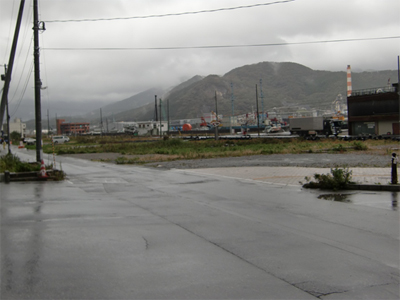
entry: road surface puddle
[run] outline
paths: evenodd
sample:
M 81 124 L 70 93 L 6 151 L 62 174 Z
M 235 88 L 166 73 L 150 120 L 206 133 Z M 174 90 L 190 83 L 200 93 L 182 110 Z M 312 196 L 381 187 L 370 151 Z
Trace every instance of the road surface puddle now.
M 318 196 L 318 199 L 329 200 L 329 201 L 342 202 L 349 203 L 353 202 L 349 199 L 350 194 L 325 194 Z

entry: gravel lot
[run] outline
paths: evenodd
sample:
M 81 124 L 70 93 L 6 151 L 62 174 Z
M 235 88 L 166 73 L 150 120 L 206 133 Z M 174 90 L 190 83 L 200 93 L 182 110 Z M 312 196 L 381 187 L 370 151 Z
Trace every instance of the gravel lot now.
M 232 167 L 255 166 L 281 166 L 304 167 L 319 167 L 323 168 L 346 167 L 386 167 L 390 166 L 391 160 L 391 156 L 351 153 L 353 154 L 327 154 L 323 153 L 319 154 L 310 154 L 285 154 L 263 155 L 209 159 L 164 162 L 160 163 L 150 163 L 145 166 L 156 166 L 170 169 L 171 168 L 183 169 L 204 168 Z
M 156 162 L 143 164 L 143 166 L 150 167 L 157 167 L 163 169 L 169 169 L 173 168 L 180 169 L 212 168 L 227 167 L 260 166 L 281 166 L 304 167 L 319 167 L 323 168 L 346 167 L 389 167 L 391 163 L 391 154 L 382 154 L 382 151 L 368 151 L 368 153 L 361 152 L 340 153 L 336 154 L 324 153 L 285 154 L 259 155 L 251 156 L 231 157 L 191 160 L 183 160 Z M 115 163 L 115 159 L 124 155 L 116 153 L 96 153 L 92 154 L 84 154 L 64 155 L 83 159 L 96 160 L 111 163 Z M 133 156 L 125 155 L 126 158 L 132 158 L 138 156 Z M 392 149 L 398 153 L 399 149 Z

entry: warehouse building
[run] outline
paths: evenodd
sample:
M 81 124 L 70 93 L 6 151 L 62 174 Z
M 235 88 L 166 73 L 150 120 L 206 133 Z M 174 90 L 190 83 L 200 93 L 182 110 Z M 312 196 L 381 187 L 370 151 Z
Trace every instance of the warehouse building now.
M 393 84 L 390 86 L 353 91 L 347 98 L 349 135 L 399 135 L 399 107 L 400 103 L 398 91 L 398 84 Z

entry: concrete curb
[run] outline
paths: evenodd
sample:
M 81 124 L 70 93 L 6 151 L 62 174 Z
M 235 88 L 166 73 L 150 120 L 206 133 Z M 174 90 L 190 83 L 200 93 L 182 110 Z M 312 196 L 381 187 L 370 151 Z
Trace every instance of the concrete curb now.
M 0 174 L 0 182 L 4 182 L 7 183 L 11 182 L 32 181 L 40 181 L 55 180 L 54 173 L 59 171 L 57 170 L 47 170 L 46 172 L 48 176 L 49 177 L 39 177 L 38 174 L 39 172 L 35 171 L 29 172 L 17 172 L 19 173 L 11 172 L 6 172 L 2 174 Z
M 347 190 L 365 190 L 384 191 L 400 191 L 400 186 L 399 184 L 395 185 L 388 185 L 372 184 L 374 185 L 368 184 L 351 184 L 346 187 Z

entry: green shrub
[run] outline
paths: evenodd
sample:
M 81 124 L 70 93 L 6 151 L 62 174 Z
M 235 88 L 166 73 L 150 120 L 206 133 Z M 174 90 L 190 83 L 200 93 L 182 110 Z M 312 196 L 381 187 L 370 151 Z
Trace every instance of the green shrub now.
M 308 188 L 314 188 L 329 189 L 336 190 L 345 189 L 348 184 L 355 183 L 351 181 L 352 175 L 352 171 L 349 171 L 348 168 L 344 169 L 340 168 L 331 169 L 330 174 L 314 174 L 315 181 L 310 181 L 311 178 L 305 177 L 307 183 L 302 186 Z
M 357 150 L 367 150 L 368 148 L 368 146 L 366 144 L 359 141 L 355 141 L 353 144 L 354 149 Z
M 22 172 L 39 171 L 40 169 L 40 165 L 36 163 L 31 164 L 33 163 L 22 162 L 16 155 L 11 154 L 7 154 L 5 155 L 0 157 L 0 172 L 8 171 L 11 172 Z

